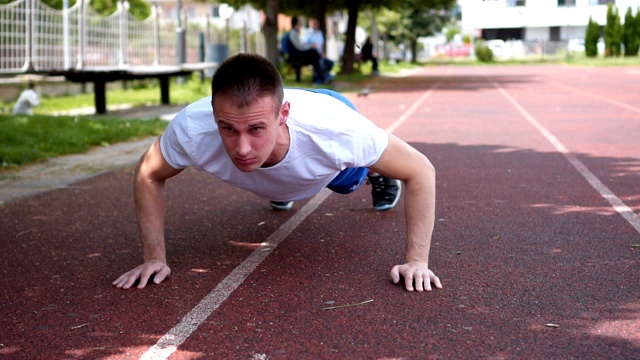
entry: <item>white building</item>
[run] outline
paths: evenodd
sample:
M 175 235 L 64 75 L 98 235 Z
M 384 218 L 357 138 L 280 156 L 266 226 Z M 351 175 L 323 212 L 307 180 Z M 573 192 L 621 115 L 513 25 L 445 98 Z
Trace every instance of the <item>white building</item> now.
M 486 40 L 497 39 L 507 40 L 512 39 L 531 41 L 539 40 L 550 41 L 564 41 L 576 38 L 583 38 L 590 17 L 602 27 L 606 24 L 607 5 L 612 2 L 617 8 L 623 23 L 626 11 L 630 6 L 635 14 L 640 4 L 640 0 L 459 0 L 462 16 L 461 24 L 463 33 L 480 37 Z

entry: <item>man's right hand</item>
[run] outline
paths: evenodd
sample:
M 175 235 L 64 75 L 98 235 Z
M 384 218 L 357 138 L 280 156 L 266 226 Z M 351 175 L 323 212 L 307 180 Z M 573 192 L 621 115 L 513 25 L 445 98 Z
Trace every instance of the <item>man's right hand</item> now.
M 139 278 L 138 290 L 144 288 L 147 284 L 151 276 L 155 274 L 153 281 L 154 283 L 158 284 L 165 280 L 171 274 L 171 270 L 167 265 L 167 264 L 159 260 L 150 260 L 123 274 L 117 279 L 112 284 L 118 288 L 125 289 L 130 289 Z

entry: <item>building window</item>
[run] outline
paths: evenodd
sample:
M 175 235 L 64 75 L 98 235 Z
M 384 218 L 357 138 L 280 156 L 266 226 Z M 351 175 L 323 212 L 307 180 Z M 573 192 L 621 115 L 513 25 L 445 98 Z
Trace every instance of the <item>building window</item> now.
M 615 0 L 589 0 L 589 5 L 593 6 L 598 5 L 606 5 L 610 3 L 615 5 Z
M 507 0 L 507 7 L 525 6 L 526 4 L 526 0 Z
M 557 3 L 559 7 L 564 6 L 575 6 L 576 0 L 558 0 Z

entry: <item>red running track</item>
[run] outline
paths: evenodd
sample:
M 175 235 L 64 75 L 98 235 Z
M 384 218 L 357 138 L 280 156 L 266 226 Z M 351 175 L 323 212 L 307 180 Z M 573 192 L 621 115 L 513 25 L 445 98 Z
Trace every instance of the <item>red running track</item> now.
M 121 291 L 109 285 L 117 276 L 140 262 L 131 191 L 132 168 L 121 169 L 0 207 L 1 275 L 0 355 L 13 359 L 367 359 L 481 358 L 502 359 L 591 358 L 625 359 L 640 358 L 640 224 L 640 67 L 593 68 L 561 66 L 494 66 L 490 67 L 430 67 L 408 78 L 375 78 L 369 97 L 349 96 L 366 116 L 409 142 L 431 159 L 437 170 L 437 220 L 430 262 L 445 288 L 427 293 L 410 293 L 387 280 L 390 268 L 403 259 L 404 231 L 402 202 L 395 211 L 378 213 L 371 210 L 367 186 L 348 196 L 327 194 L 296 204 L 293 212 L 273 212 L 265 202 L 197 171 L 186 171 L 167 184 L 170 203 L 166 230 L 169 259 L 174 274 L 167 282 L 140 290 Z M 360 304 L 326 311 L 323 307 Z

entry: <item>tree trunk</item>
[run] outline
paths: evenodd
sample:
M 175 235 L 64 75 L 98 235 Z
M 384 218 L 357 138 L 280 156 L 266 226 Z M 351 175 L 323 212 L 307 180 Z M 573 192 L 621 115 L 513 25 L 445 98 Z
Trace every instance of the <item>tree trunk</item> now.
M 318 22 L 320 31 L 324 34 L 326 40 L 326 14 L 327 10 L 328 0 L 315 0 L 315 17 Z M 326 47 L 327 45 L 325 41 L 323 46 L 325 47 L 322 50 L 323 54 L 326 54 Z
M 382 54 L 378 53 L 378 58 L 380 59 L 389 60 L 389 53 L 388 49 L 389 45 L 388 46 L 389 41 L 388 38 L 388 34 L 385 32 L 383 35 L 383 41 Z
M 355 54 L 355 35 L 360 2 L 362 0 L 347 0 L 348 18 L 348 22 L 345 43 L 343 53 L 341 74 L 352 74 L 354 70 L 353 66 Z
M 280 58 L 278 48 L 278 24 L 279 0 L 267 0 L 266 9 L 266 18 L 263 27 L 263 33 L 265 38 L 266 50 L 266 57 L 274 64 L 278 66 Z
M 411 41 L 411 53 L 412 51 L 411 58 L 411 63 L 417 63 L 417 55 L 418 43 L 417 38 L 412 38 Z

